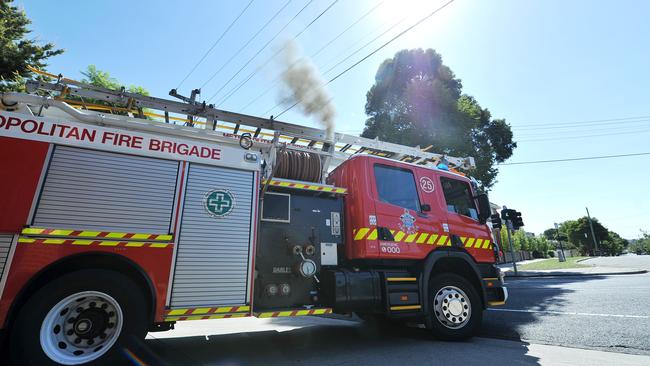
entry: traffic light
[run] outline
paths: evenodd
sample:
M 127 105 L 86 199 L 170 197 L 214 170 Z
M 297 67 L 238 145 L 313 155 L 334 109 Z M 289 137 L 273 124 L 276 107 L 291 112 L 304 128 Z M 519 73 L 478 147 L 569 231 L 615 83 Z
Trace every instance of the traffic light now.
M 492 214 L 490 217 L 491 222 L 492 226 L 492 229 L 501 229 L 502 227 L 502 221 L 499 215 L 500 214 Z
M 501 219 L 505 221 L 508 220 L 513 220 L 514 216 L 514 214 L 516 211 L 512 209 L 505 209 L 501 210 Z
M 517 230 L 525 225 L 524 224 L 521 215 L 522 215 L 521 212 L 515 211 L 513 210 L 514 212 L 512 220 L 513 229 L 516 230 Z

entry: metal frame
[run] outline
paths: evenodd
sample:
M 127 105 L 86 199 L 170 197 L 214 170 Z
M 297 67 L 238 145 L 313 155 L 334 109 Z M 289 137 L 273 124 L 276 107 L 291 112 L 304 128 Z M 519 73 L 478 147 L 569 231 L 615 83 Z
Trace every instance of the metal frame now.
M 190 137 L 230 143 L 238 143 L 240 126 L 248 126 L 254 133 L 254 141 L 263 144 L 255 147 L 265 152 L 265 158 L 273 162 L 274 150 L 281 146 L 289 149 L 312 152 L 323 156 L 323 173 L 347 160 L 351 156 L 363 153 L 426 166 L 436 166 L 440 161 L 458 169 L 469 169 L 476 166 L 473 157 L 454 157 L 425 151 L 418 146 L 412 147 L 340 133 L 336 133 L 329 139 L 325 130 L 264 118 L 222 110 L 202 102 L 192 101 L 175 101 L 127 92 L 124 88 L 120 90 L 111 90 L 60 77 L 56 83 L 49 83 L 33 80 L 26 82 L 27 90 L 31 92 L 42 91 L 59 93 L 53 102 L 42 101 L 41 105 L 45 104 L 60 107 L 70 113 L 73 108 L 62 101 L 65 96 L 70 95 L 81 98 L 92 98 L 124 106 L 142 116 L 142 108 L 158 110 L 165 112 L 165 121 L 169 123 L 169 112 L 192 117 L 184 122 L 194 122 L 197 117 L 206 119 L 206 128 L 189 127 L 170 124 L 165 125 L 167 133 L 174 132 Z M 129 128 L 141 129 L 147 125 L 155 125 L 158 132 L 162 132 L 160 123 L 132 117 L 116 115 L 106 116 L 97 112 L 95 120 L 101 119 L 101 123 L 112 123 L 119 120 L 138 123 Z M 216 131 L 218 121 L 235 124 L 232 134 Z M 1 98 L 13 101 L 6 92 Z M 299 141 L 306 142 L 306 147 L 295 143 Z M 279 142 L 281 137 L 291 142 Z M 273 135 L 273 139 L 259 137 Z M 272 132 L 262 132 L 263 128 Z M 90 114 L 88 110 L 82 114 Z

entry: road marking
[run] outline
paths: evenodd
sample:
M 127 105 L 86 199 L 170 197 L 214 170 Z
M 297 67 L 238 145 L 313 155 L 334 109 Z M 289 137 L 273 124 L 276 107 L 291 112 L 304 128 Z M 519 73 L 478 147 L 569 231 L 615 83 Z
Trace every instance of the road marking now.
M 489 308 L 488 311 L 514 312 L 521 313 L 540 313 L 544 314 L 565 315 L 587 316 L 604 317 L 631 318 L 640 319 L 650 319 L 650 316 L 642 315 L 634 315 L 612 314 L 589 313 L 575 312 L 563 312 L 559 311 L 539 310 L 508 309 L 494 308 Z

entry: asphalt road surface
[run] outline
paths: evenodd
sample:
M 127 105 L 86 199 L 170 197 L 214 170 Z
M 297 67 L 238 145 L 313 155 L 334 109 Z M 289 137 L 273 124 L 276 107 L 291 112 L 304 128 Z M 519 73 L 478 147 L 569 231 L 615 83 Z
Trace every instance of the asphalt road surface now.
M 469 342 L 451 343 L 434 341 L 425 329 L 399 328 L 386 331 L 369 325 L 351 321 L 318 318 L 236 319 L 180 322 L 174 331 L 151 334 L 145 342 L 146 347 L 167 365 L 366 365 L 425 364 L 512 365 L 650 365 L 650 274 L 553 278 L 508 279 L 510 298 L 506 306 L 486 311 L 480 336 Z M 640 268 L 642 259 L 634 257 L 635 265 L 618 257 L 600 265 L 615 266 Z

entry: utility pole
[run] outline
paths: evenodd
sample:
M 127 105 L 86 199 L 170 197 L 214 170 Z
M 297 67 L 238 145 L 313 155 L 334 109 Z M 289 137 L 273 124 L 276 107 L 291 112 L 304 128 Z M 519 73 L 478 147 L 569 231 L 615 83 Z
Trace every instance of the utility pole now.
M 559 261 L 560 262 L 564 262 L 566 261 L 563 248 L 562 242 L 560 238 L 559 231 L 559 225 L 556 223 L 554 223 L 554 224 L 556 231 L 556 240 L 558 240 L 560 247 L 560 253 L 558 257 Z
M 589 226 L 590 224 L 590 229 L 594 245 L 594 254 L 597 254 L 598 252 L 598 246 L 594 231 L 592 219 L 591 220 L 590 214 L 587 207 L 586 206 L 586 211 L 588 216 Z

